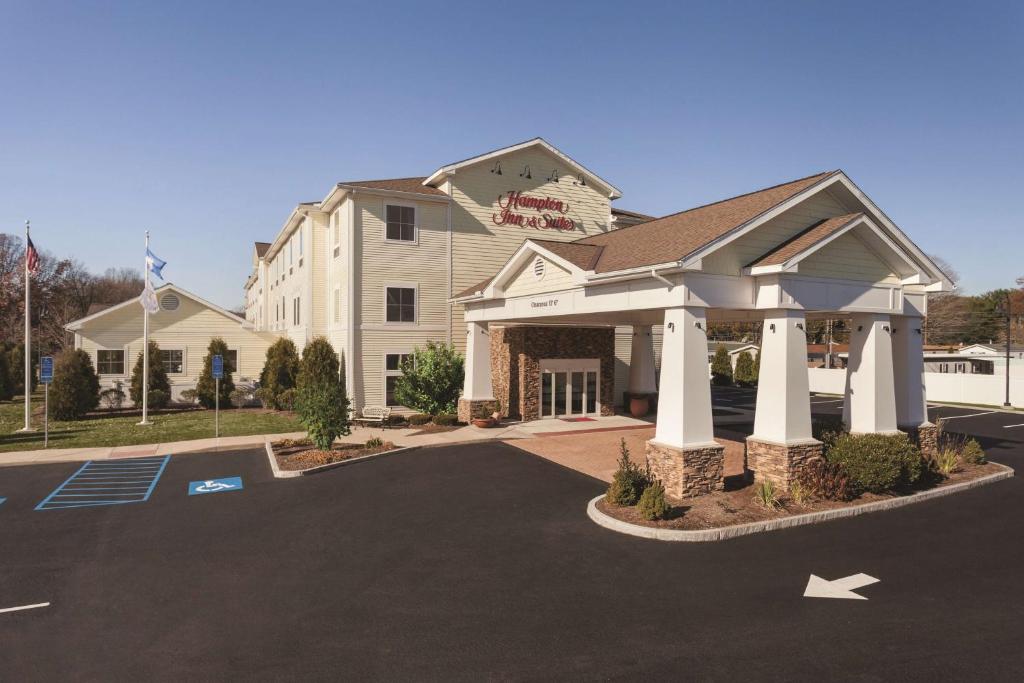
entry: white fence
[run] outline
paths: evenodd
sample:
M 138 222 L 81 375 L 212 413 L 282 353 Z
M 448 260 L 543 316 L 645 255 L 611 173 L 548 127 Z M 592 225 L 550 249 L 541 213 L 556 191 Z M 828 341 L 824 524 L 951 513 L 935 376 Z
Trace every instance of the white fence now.
M 957 373 L 943 373 L 925 372 L 926 397 L 929 401 L 1002 406 L 1005 399 L 1005 377 L 1001 375 L 980 375 Z M 842 395 L 845 390 L 845 369 L 834 369 L 809 368 L 810 391 Z M 1024 407 L 1024 377 L 1011 375 L 1010 400 L 1013 407 Z

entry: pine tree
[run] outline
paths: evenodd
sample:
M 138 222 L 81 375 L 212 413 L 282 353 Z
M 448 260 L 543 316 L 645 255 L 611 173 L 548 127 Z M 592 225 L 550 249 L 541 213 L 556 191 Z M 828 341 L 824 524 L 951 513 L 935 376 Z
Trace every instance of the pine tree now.
M 265 364 L 260 376 L 261 391 L 266 394 L 269 404 L 278 410 L 284 409 L 279 397 L 286 391 L 295 388 L 300 364 L 299 357 L 294 342 L 287 338 L 281 338 L 274 342 L 267 350 Z
M 735 379 L 737 384 L 746 387 L 753 386 L 756 382 L 756 372 L 753 357 L 749 351 L 742 351 L 737 358 L 735 373 Z
M 717 348 L 711 365 L 712 383 L 719 386 L 727 386 L 732 384 L 733 376 L 732 368 L 728 352 L 725 346 L 720 344 Z
M 296 408 L 301 423 L 306 427 L 310 438 L 320 450 L 329 450 L 335 438 L 351 433 L 349 418 L 349 403 L 344 391 L 338 356 L 326 338 L 317 336 L 304 350 L 297 380 Z
M 49 401 L 52 416 L 59 420 L 73 420 L 78 419 L 97 407 L 99 402 L 99 380 L 88 354 L 81 350 L 69 350 L 63 352 L 55 359 L 54 372 Z
M 230 398 L 234 387 L 231 370 L 228 361 L 228 348 L 225 341 L 220 337 L 211 338 L 203 364 L 203 368 L 196 389 L 200 404 L 207 408 L 214 408 L 216 404 L 217 393 L 216 388 L 216 381 L 213 376 L 212 365 L 212 359 L 214 355 L 220 355 L 224 361 L 223 368 L 223 376 L 220 381 L 219 404 L 221 408 L 230 407 L 232 404 Z
M 169 381 L 162 359 L 161 350 L 156 342 L 150 340 L 149 344 L 148 383 L 149 399 L 147 407 L 153 409 L 165 408 L 169 402 L 171 393 Z M 129 395 L 135 407 L 141 409 L 142 401 L 144 356 L 141 351 L 137 357 L 130 380 Z

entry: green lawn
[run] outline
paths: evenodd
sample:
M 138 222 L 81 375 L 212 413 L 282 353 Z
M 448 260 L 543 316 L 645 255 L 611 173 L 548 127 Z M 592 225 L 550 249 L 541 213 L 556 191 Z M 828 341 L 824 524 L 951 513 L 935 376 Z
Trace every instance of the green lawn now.
M 49 448 L 65 448 L 99 446 L 114 446 L 169 442 L 214 437 L 214 410 L 194 410 L 183 412 L 150 414 L 151 425 L 144 427 L 136 425 L 140 418 L 138 413 L 106 417 L 101 412 L 79 421 L 66 422 L 50 421 Z M 220 411 L 220 436 L 233 436 L 304 431 L 293 413 L 266 411 L 259 409 L 232 409 Z M 16 433 L 23 425 L 23 403 L 19 397 L 11 402 L 0 402 L 0 452 L 43 449 L 42 394 L 33 397 L 33 414 L 32 425 L 40 431 L 33 433 Z

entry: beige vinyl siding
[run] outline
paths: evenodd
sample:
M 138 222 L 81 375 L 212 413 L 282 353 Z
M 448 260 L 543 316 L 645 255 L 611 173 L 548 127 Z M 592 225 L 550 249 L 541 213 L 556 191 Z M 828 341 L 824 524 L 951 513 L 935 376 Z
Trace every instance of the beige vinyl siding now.
M 798 264 L 798 273 L 802 275 L 873 282 L 895 283 L 900 279 L 892 272 L 892 268 L 884 262 L 858 238 L 854 231 L 845 233 L 805 259 Z
M 340 353 L 344 349 L 346 354 L 352 354 L 349 348 L 347 327 L 349 303 L 348 296 L 348 234 L 349 226 L 348 215 L 349 199 L 344 199 L 331 214 L 325 248 L 327 281 L 328 329 L 328 337 L 336 351 Z M 339 315 L 335 318 L 334 300 L 336 290 L 340 299 Z M 337 246 L 338 256 L 333 255 Z M 335 243 L 335 233 L 338 239 Z
M 535 257 L 528 262 L 513 278 L 505 288 L 505 296 L 510 297 L 527 295 L 561 289 L 572 288 L 574 285 L 571 273 L 560 266 L 546 259 Z M 535 276 L 535 265 L 537 258 L 543 262 L 543 276 L 539 278 Z
M 452 200 L 452 295 L 495 274 L 527 238 L 570 241 L 609 230 L 610 216 L 610 199 L 591 184 L 578 185 L 565 162 L 544 150 L 531 148 L 500 157 L 503 175 L 493 174 L 494 160 L 485 161 L 459 170 L 450 180 Z M 514 190 L 536 197 L 550 197 L 570 204 L 567 216 L 577 222 L 576 230 L 570 232 L 495 225 L 491 216 L 499 211 L 496 199 Z M 465 350 L 465 329 L 462 306 L 455 306 L 452 315 L 452 337 L 457 349 Z M 557 169 L 560 179 L 558 183 L 546 181 L 553 169 Z M 519 177 L 526 164 L 530 166 L 532 179 Z M 518 211 L 525 215 L 541 215 L 532 209 Z
M 728 245 L 710 254 L 703 259 L 703 272 L 731 275 L 740 275 L 744 267 L 794 235 L 825 218 L 850 213 L 848 209 L 834 198 L 827 190 L 822 190 Z
M 326 250 L 329 239 L 327 217 L 317 212 L 309 221 L 305 258 L 306 266 L 310 271 L 311 289 L 308 306 L 312 309 L 308 321 L 311 325 L 313 336 L 327 335 L 329 310 L 332 297 L 327 285 L 327 267 Z
M 267 348 L 275 340 L 275 335 L 247 330 L 239 323 L 179 293 L 180 305 L 176 311 L 161 311 L 150 317 L 150 339 L 164 349 L 182 349 L 184 353 L 185 373 L 169 375 L 174 399 L 178 398 L 181 390 L 194 387 L 199 377 L 210 340 L 214 337 L 222 337 L 230 348 L 238 351 L 239 370 L 234 375 L 235 380 L 242 378 L 257 379 L 263 367 Z M 88 353 L 96 367 L 98 349 L 126 349 L 124 375 L 101 375 L 101 381 L 104 386 L 111 386 L 116 379 L 128 384 L 132 369 L 143 346 L 142 338 L 143 324 L 142 308 L 137 305 L 128 305 L 87 323 L 79 330 L 80 348 Z
M 399 330 L 361 330 L 362 350 L 360 358 L 360 373 L 363 381 L 355 388 L 354 405 L 357 409 L 367 405 L 385 405 L 384 357 L 386 353 L 411 353 L 416 347 L 423 348 L 429 340 L 443 341 L 447 332 L 427 332 L 413 328 Z

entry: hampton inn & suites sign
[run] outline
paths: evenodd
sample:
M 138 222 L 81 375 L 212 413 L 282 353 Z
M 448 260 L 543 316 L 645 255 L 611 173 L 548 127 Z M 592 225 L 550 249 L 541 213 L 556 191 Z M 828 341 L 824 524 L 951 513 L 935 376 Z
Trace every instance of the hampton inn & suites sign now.
M 565 231 L 575 231 L 575 222 L 566 216 L 569 211 L 569 203 L 549 197 L 538 197 L 524 194 L 514 190 L 498 196 L 497 203 L 498 212 L 492 213 L 492 221 L 498 226 L 511 225 L 526 228 Z M 535 213 L 521 213 L 531 210 Z

